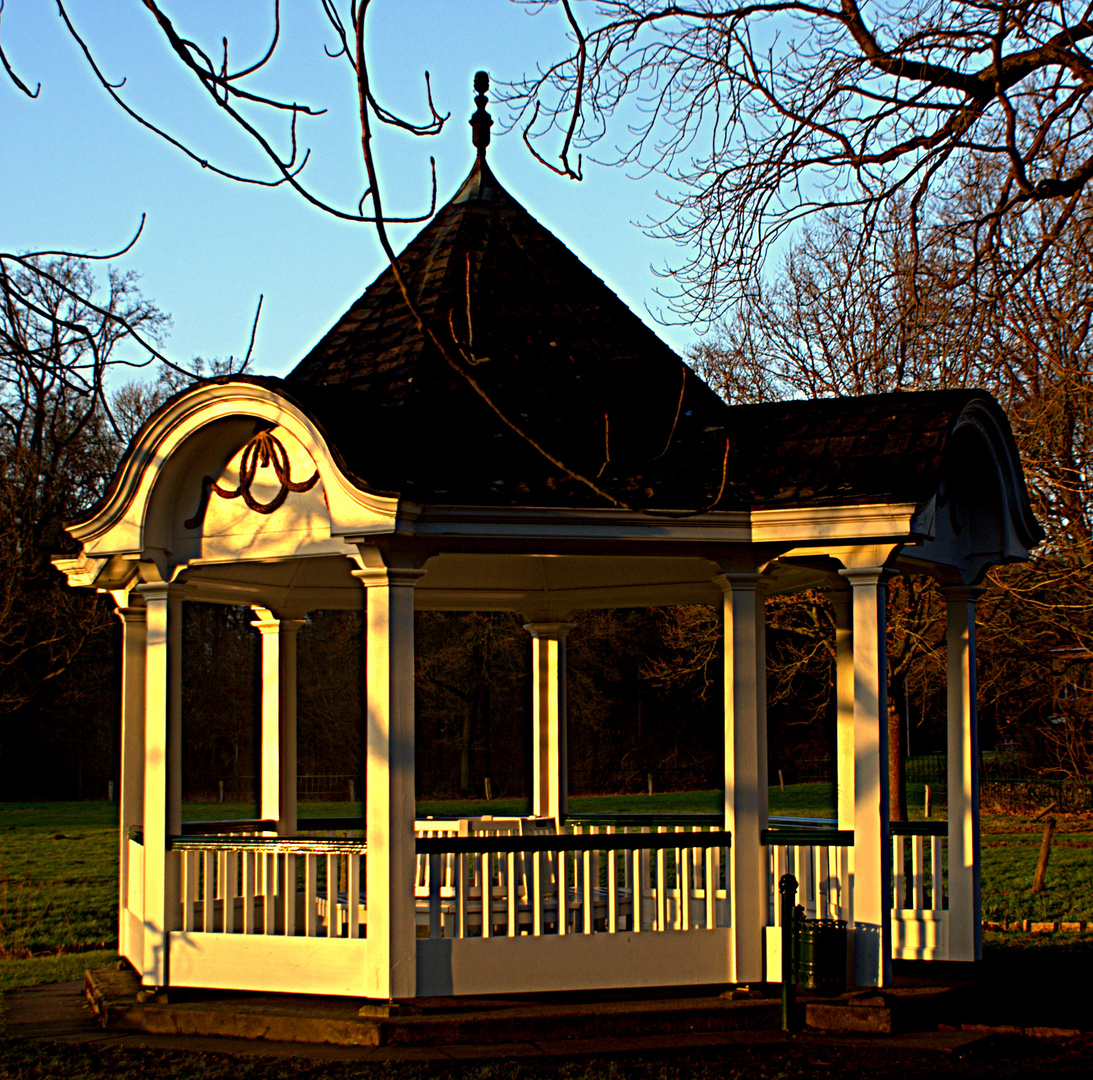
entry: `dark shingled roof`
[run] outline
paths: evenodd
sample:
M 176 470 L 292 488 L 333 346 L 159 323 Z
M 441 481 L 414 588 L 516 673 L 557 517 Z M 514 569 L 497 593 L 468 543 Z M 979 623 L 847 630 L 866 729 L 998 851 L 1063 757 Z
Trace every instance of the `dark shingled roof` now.
M 924 502 L 935 491 L 946 439 L 962 409 L 983 392 L 961 390 L 728 407 L 574 255 L 507 193 L 480 158 L 459 191 L 399 257 L 411 294 L 467 375 L 477 382 L 501 412 L 550 453 L 630 506 L 680 509 L 766 507 L 890 501 Z M 555 466 L 506 424 L 419 330 L 388 268 L 279 385 L 324 425 L 346 468 L 367 488 L 423 502 L 573 507 L 604 506 L 605 499 Z
M 508 194 L 480 159 L 459 191 L 399 257 L 411 294 L 470 378 L 477 382 L 502 413 L 556 458 L 632 505 L 707 505 L 719 492 L 724 452 L 725 404 L 568 249 Z M 357 414 L 347 429 L 356 445 L 341 450 L 358 463 L 360 477 L 377 488 L 428 501 L 573 506 L 604 505 L 603 498 L 553 465 L 507 425 L 421 333 L 402 298 L 391 270 L 385 271 L 286 379 L 291 392 L 303 398 L 314 388 L 338 388 L 331 405 Z M 469 357 L 460 357 L 459 344 L 470 341 Z

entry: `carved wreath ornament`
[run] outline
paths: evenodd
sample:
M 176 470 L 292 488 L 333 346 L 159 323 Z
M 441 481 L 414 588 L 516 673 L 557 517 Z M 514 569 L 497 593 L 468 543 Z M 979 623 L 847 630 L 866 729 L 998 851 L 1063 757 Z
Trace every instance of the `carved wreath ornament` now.
M 319 479 L 318 469 L 307 481 L 294 482 L 291 477 L 291 466 L 288 454 L 282 442 L 267 430 L 254 436 L 243 448 L 239 468 L 239 485 L 233 490 L 224 489 L 209 476 L 203 477 L 201 503 L 195 516 L 183 523 L 185 528 L 196 528 L 202 524 L 211 492 L 226 500 L 241 498 L 250 510 L 264 515 L 272 514 L 283 504 L 290 492 L 302 493 L 311 489 Z M 271 465 L 281 488 L 271 501 L 264 503 L 254 497 L 251 490 L 258 468 L 268 469 Z

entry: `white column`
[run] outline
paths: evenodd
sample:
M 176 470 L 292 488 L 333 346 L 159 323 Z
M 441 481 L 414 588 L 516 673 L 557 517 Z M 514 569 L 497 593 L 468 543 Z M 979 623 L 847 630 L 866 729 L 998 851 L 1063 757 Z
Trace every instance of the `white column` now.
M 856 985 L 886 987 L 891 981 L 891 847 L 889 833 L 889 817 L 885 624 L 886 581 L 892 572 L 878 566 L 839 570 L 852 587 L 854 714 L 854 850 L 851 892 L 851 921 Z
M 142 606 L 118 606 L 116 613 L 123 624 L 121 718 L 121 745 L 119 807 L 119 952 L 139 969 L 144 962 L 139 938 L 130 942 L 128 906 L 129 878 L 129 829 L 143 824 L 143 793 L 146 620 L 146 609 Z M 143 892 L 142 880 L 134 883 L 136 892 Z
M 724 828 L 732 833 L 730 853 L 730 902 L 735 954 L 728 981 L 738 983 L 760 982 L 763 978 L 763 931 L 768 919 L 767 851 L 760 843 L 760 830 L 766 827 L 768 806 L 765 715 L 764 605 L 758 591 L 759 575 L 732 573 L 715 578 L 723 591 L 724 639 Z
M 941 588 L 946 601 L 947 629 L 947 701 L 948 725 L 947 748 L 948 884 L 948 956 L 950 960 L 971 961 L 982 959 L 981 927 L 978 744 L 976 705 L 975 604 L 984 590 L 970 587 L 949 586 Z
M 303 620 L 277 618 L 269 609 L 254 607 L 258 619 L 251 623 L 259 631 L 261 643 L 261 748 L 259 818 L 277 821 L 277 835 L 295 836 L 297 816 L 297 750 L 296 639 Z
M 136 588 L 146 601 L 146 641 L 145 656 L 143 830 L 144 868 L 144 901 L 142 981 L 145 986 L 158 987 L 168 985 L 167 934 L 173 927 L 175 908 L 179 901 L 177 860 L 168 856 L 167 840 L 181 831 L 181 599 L 177 589 L 158 582 Z
M 838 829 L 851 831 L 854 826 L 854 664 L 851 600 L 850 590 L 844 587 L 831 590 L 831 599 L 835 612 L 835 685 L 836 707 L 836 765 L 835 772 L 837 799 Z
M 366 588 L 366 786 L 366 892 L 368 905 L 366 996 L 383 1000 L 414 997 L 416 989 L 416 933 L 413 884 L 415 868 L 414 629 L 414 584 L 423 571 L 380 567 L 353 571 Z
M 523 626 L 532 636 L 532 680 L 533 690 L 532 713 L 533 734 L 532 739 L 533 769 L 531 808 L 533 816 L 554 817 L 561 825 L 566 816 L 568 779 L 567 760 L 566 663 L 565 656 L 566 636 L 575 624 L 564 622 L 532 622 Z

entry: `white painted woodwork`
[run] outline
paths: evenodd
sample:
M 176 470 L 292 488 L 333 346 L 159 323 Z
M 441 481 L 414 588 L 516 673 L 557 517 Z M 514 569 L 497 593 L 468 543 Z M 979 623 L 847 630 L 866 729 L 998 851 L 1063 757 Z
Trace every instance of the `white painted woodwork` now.
M 830 595 L 835 614 L 836 773 L 837 824 L 839 829 L 853 830 L 854 822 L 854 661 L 851 594 L 849 588 L 832 588 Z
M 567 813 L 567 751 L 566 678 L 565 648 L 566 636 L 575 624 L 561 622 L 538 622 L 524 625 L 532 639 L 532 727 L 533 769 L 531 805 L 533 815 L 562 821 Z
M 421 570 L 376 566 L 354 572 L 366 589 L 366 739 L 367 751 L 366 840 L 367 844 L 366 889 L 370 909 L 365 994 L 372 999 L 414 997 L 416 974 L 413 888 L 415 871 L 414 644 L 414 584 L 421 575 Z
M 762 929 L 766 923 L 766 854 L 760 843 L 760 830 L 766 826 L 766 781 L 765 736 L 760 730 L 765 708 L 765 657 L 759 648 L 758 622 L 763 616 L 763 603 L 758 591 L 759 575 L 735 573 L 717 576 L 723 592 L 724 646 L 724 828 L 731 833 L 730 868 L 734 946 L 732 967 L 726 976 L 728 982 L 747 983 L 763 979 Z
M 169 585 L 155 584 L 137 587 L 146 602 L 145 690 L 144 717 L 143 867 L 144 873 L 142 914 L 144 919 L 143 952 L 139 969 L 145 986 L 164 986 L 167 982 L 166 933 L 168 929 L 167 861 L 169 762 L 169 717 L 171 701 L 169 647 Z
M 887 677 L 885 635 L 885 600 L 888 571 L 879 565 L 840 570 L 852 588 L 854 707 L 854 873 L 852 885 L 851 931 L 856 985 L 885 987 L 891 983 L 891 855 L 889 836 L 888 756 L 887 735 Z
M 260 634 L 261 670 L 260 742 L 261 749 L 259 807 L 259 818 L 277 821 L 277 834 L 284 836 L 295 835 L 297 815 L 297 678 L 296 659 L 297 633 L 304 624 L 303 620 L 278 618 L 266 608 L 254 607 L 258 617 L 252 624 Z
M 122 661 L 120 790 L 118 794 L 119 814 L 119 953 L 140 969 L 143 963 L 142 946 L 129 938 L 130 908 L 143 915 L 142 900 L 134 909 L 130 898 L 143 896 L 143 849 L 129 840 L 130 827 L 143 825 L 144 721 L 145 689 L 146 612 L 144 606 L 124 606 L 120 604 L 116 611 L 123 625 Z M 130 854 L 134 846 L 141 853 L 139 866 L 132 863 Z
M 950 960 L 977 961 L 982 956 L 978 766 L 978 739 L 976 706 L 975 605 L 982 589 L 946 585 L 942 590 L 946 603 L 947 677 L 947 697 L 948 871 L 949 906 L 948 947 Z
M 780 871 L 793 868 L 807 911 L 850 917 L 856 983 L 878 986 L 890 980 L 890 957 L 975 959 L 980 950 L 973 590 L 948 587 L 949 837 L 889 837 L 883 565 L 928 569 L 946 581 L 967 580 L 988 563 L 1026 557 L 1036 533 L 1007 431 L 986 405 L 971 403 L 956 425 L 965 434 L 944 475 L 952 511 L 939 515 L 936 501 L 724 511 L 671 519 L 608 508 L 422 505 L 371 493 L 343 473 L 316 422 L 271 386 L 242 381 L 202 385 L 174 397 L 138 434 L 105 501 L 69 530 L 83 550 L 54 562 L 73 585 L 113 591 L 124 624 L 119 945 L 147 984 L 346 994 L 383 999 L 429 993 L 471 993 L 760 980 Z M 416 859 L 414 842 L 413 609 L 521 611 L 534 640 L 533 812 L 555 823 L 566 814 L 565 633 L 564 614 L 586 608 L 721 602 L 725 623 L 725 828 L 733 833 L 728 852 L 684 834 L 670 848 L 632 846 L 534 853 L 449 852 Z M 254 606 L 262 644 L 262 812 L 286 838 L 295 832 L 295 645 L 300 613 L 323 608 L 366 610 L 367 752 L 366 846 L 232 846 L 221 836 L 207 848 L 167 851 L 168 838 L 181 832 L 181 595 L 188 599 Z M 841 561 L 847 584 L 835 596 L 838 822 L 856 834 L 855 849 L 763 849 L 758 840 L 768 816 L 763 596 L 828 584 L 830 559 Z M 205 478 L 234 490 L 243 448 L 262 430 L 284 446 L 293 481 L 320 478 L 267 515 L 214 493 L 198 516 Z M 251 493 L 266 504 L 283 489 L 271 463 L 258 464 Z M 481 820 L 466 835 L 534 826 Z M 126 839 L 131 824 L 143 825 L 143 844 Z M 380 535 L 401 555 L 380 558 Z M 756 544 L 762 544 L 763 576 L 756 575 Z M 947 874 L 950 907 L 940 907 Z
M 251 510 L 242 498 L 224 499 L 213 490 L 209 497 L 204 521 L 200 531 L 200 560 L 204 562 L 236 562 L 241 548 L 245 548 L 251 558 L 277 558 L 344 553 L 344 541 L 331 535 L 331 520 L 322 483 L 318 482 L 306 492 L 289 492 L 282 505 L 272 513 L 262 514 Z M 288 479 L 296 483 L 305 482 L 318 472 L 315 461 L 297 438 L 284 426 L 271 428 L 268 434 L 279 442 L 284 449 L 288 467 Z M 275 463 L 271 460 L 264 464 L 258 463 L 250 490 L 253 498 L 264 506 L 270 504 L 281 492 L 281 483 L 275 472 Z M 214 478 L 221 490 L 232 491 L 239 487 L 241 462 L 245 449 L 245 443 Z M 185 534 L 188 530 L 176 523 L 176 533 Z
M 948 929 L 952 912 L 945 910 L 940 911 L 928 910 L 923 911 L 896 911 L 892 913 L 891 927 L 892 939 L 892 955 L 894 959 L 921 960 L 949 960 Z
M 422 939 L 417 942 L 418 993 L 424 995 L 466 995 L 523 992 L 532 984 L 541 991 L 721 983 L 732 965 L 733 933 L 728 929 L 559 936 Z
M 374 966 L 370 959 L 370 942 L 363 938 L 349 939 L 206 933 L 202 932 L 174 932 L 169 935 L 171 978 L 174 986 L 257 991 L 371 997 L 367 972 Z
M 220 475 L 227 460 L 239 451 L 260 425 L 275 428 L 282 442 L 293 439 L 318 468 L 332 534 L 340 536 L 391 532 L 398 500 L 365 492 L 339 470 L 320 430 L 308 416 L 274 390 L 249 382 L 199 385 L 177 396 L 146 425 L 132 444 L 107 497 L 93 517 L 74 523 L 68 531 L 82 544 L 82 560 L 106 554 L 171 547 L 176 564 L 200 557 L 201 531 L 182 526 L 199 509 L 203 475 Z M 230 562 L 239 562 L 241 553 L 239 546 L 223 555 Z M 238 478 L 225 477 L 235 488 Z M 73 564 L 70 573 L 79 574 L 79 568 Z

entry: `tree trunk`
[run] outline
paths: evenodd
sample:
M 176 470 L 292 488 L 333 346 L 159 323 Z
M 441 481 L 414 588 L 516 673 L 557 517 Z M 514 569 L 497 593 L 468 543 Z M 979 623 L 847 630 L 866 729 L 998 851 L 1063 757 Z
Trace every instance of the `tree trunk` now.
M 907 821 L 905 723 L 905 716 L 907 703 L 904 680 L 900 677 L 893 679 L 888 699 L 889 787 L 889 818 L 893 821 Z
M 472 768 L 475 712 L 476 708 L 476 697 L 472 695 L 465 700 L 461 741 L 460 766 L 460 795 L 465 796 L 471 794 Z

